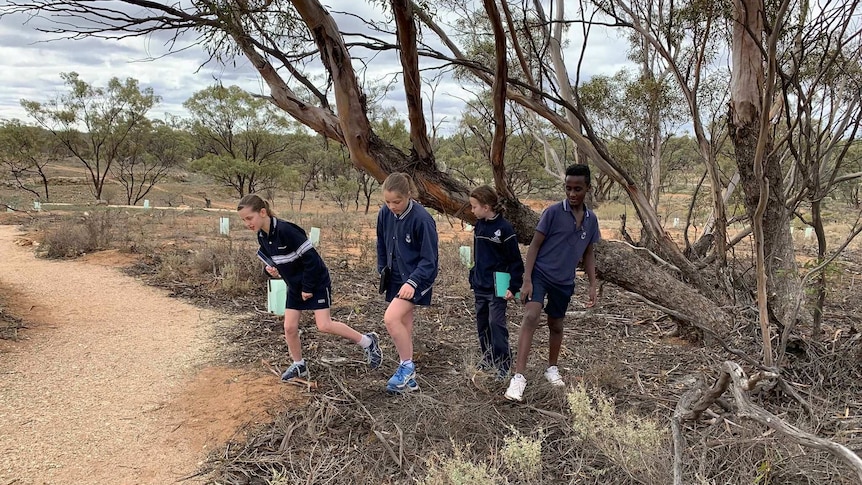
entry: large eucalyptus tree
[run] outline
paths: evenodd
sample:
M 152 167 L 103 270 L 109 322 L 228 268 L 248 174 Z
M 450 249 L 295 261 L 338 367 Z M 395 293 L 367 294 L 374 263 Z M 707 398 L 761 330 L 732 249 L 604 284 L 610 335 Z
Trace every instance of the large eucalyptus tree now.
M 563 34 L 572 24 L 587 33 L 598 24 L 635 33 L 673 79 L 689 107 L 696 138 L 711 182 L 714 218 L 716 268 L 722 269 L 726 247 L 723 183 L 715 168 L 715 148 L 702 110 L 705 69 L 721 50 L 731 52 L 731 73 L 725 89 L 730 93 L 730 109 L 726 117 L 758 251 L 764 351 L 763 362 L 772 363 L 771 326 L 791 326 L 797 311 L 800 284 L 788 228 L 791 211 L 786 207 L 782 169 L 773 138 L 773 100 L 796 71 L 788 67 L 788 17 L 794 13 L 813 20 L 828 15 L 849 24 L 856 12 L 856 1 L 844 9 L 791 10 L 789 1 L 765 4 L 760 0 L 736 0 L 732 2 L 661 2 L 610 0 L 566 10 L 564 0 L 524 2 L 423 2 L 397 0 L 370 2 L 388 15 L 389 22 L 367 22 L 373 33 L 349 34 L 339 24 L 337 19 L 355 19 L 353 13 L 367 10 L 369 3 L 352 4 L 339 14 L 329 11 L 317 0 L 202 0 L 190 3 L 148 0 L 93 1 L 11 0 L 2 12 L 27 12 L 50 21 L 41 28 L 57 34 L 108 37 L 167 33 L 190 34 L 217 62 L 244 55 L 268 87 L 272 103 L 299 122 L 347 148 L 353 165 L 379 180 L 395 170 L 411 171 L 417 182 L 423 204 L 470 221 L 466 187 L 438 165 L 424 112 L 422 70 L 456 67 L 461 80 L 482 84 L 491 91 L 496 128 L 488 159 L 498 191 L 505 197 L 510 217 L 524 243 L 530 239 L 538 215 L 517 200 L 507 182 L 505 161 L 506 131 L 504 111 L 507 103 L 516 103 L 573 141 L 580 159 L 586 160 L 624 189 L 636 211 L 656 260 L 644 260 L 623 244 L 604 242 L 597 250 L 600 275 L 672 313 L 680 321 L 700 327 L 716 337 L 725 335 L 734 319 L 732 289 L 720 282 L 731 276 L 722 271 L 704 271 L 704 264 L 691 261 L 664 229 L 650 196 L 612 155 L 594 129 L 579 100 L 580 64 L 566 65 Z M 375 61 L 366 54 L 378 51 L 397 52 L 411 146 L 408 153 L 379 136 L 369 120 L 367 100 L 360 81 L 364 64 Z M 859 53 L 848 40 L 858 33 L 849 28 L 841 31 L 834 44 L 846 62 L 858 62 Z M 804 29 L 828 28 L 829 22 L 800 22 Z M 477 49 L 477 38 L 493 39 L 486 49 Z M 314 66 L 322 67 L 326 76 L 315 76 Z M 457 27 L 452 12 L 464 13 Z

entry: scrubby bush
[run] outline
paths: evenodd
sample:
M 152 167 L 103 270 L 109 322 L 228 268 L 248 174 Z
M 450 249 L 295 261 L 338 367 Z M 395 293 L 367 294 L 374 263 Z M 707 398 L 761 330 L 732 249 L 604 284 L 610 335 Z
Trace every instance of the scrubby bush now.
M 542 443 L 544 436 L 543 432 L 539 429 L 538 438 L 533 438 L 522 435 L 516 428 L 510 428 L 512 434 L 505 438 L 505 443 L 501 451 L 503 462 L 508 469 L 528 483 L 539 480 L 541 476 L 542 456 Z
M 109 249 L 114 237 L 112 229 L 114 225 L 116 214 L 105 210 L 85 214 L 77 221 L 65 221 L 58 226 L 47 231 L 42 241 L 41 251 L 44 256 L 50 258 L 70 258 L 100 250 Z
M 452 456 L 445 456 L 437 454 L 432 455 L 425 478 L 421 481 L 421 485 L 482 485 L 507 483 L 506 479 L 498 474 L 486 463 L 475 463 L 468 459 L 460 448 L 455 447 Z
M 587 390 L 582 383 L 567 393 L 568 403 L 574 429 L 586 442 L 594 447 L 633 478 L 644 483 L 666 483 L 669 466 L 667 435 L 652 419 L 629 413 L 619 414 L 611 398 L 599 389 Z

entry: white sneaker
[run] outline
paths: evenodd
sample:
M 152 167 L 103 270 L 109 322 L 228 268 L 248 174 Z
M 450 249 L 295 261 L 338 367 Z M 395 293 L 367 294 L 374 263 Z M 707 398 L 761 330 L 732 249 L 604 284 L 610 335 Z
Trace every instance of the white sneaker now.
M 545 377 L 549 383 L 553 386 L 558 387 L 562 387 L 566 385 L 562 378 L 560 374 L 557 366 L 550 366 L 545 372 Z
M 507 400 L 520 402 L 523 398 L 523 393 L 527 383 L 525 377 L 521 374 L 515 374 L 510 381 L 510 383 L 504 395 Z

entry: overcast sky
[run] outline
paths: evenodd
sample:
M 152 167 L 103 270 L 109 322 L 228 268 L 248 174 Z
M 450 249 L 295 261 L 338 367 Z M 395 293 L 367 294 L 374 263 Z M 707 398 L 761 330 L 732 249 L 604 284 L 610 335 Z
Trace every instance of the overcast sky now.
M 162 38 L 145 37 L 120 40 L 83 39 L 79 40 L 52 40 L 58 37 L 38 32 L 34 27 L 40 21 L 17 15 L 0 18 L 0 59 L 3 64 L 0 75 L 0 119 L 18 118 L 31 123 L 20 104 L 21 99 L 44 101 L 65 90 L 59 73 L 74 71 L 80 74 L 81 79 L 91 84 L 101 86 L 113 77 L 138 79 L 142 87 L 151 87 L 163 101 L 149 113 L 151 118 L 163 118 L 166 113 L 186 117 L 182 103 L 194 93 L 220 80 L 224 85 L 237 85 L 256 94 L 268 94 L 268 89 L 244 57 L 238 57 L 227 66 L 211 62 L 204 65 L 206 55 L 203 48 L 198 46 L 165 56 L 167 49 Z M 610 74 L 629 64 L 626 58 L 627 45 L 625 41 L 600 32 L 593 34 L 584 63 L 583 80 L 597 73 Z M 437 91 L 435 103 L 436 120 L 445 117 L 444 131 L 454 130 L 465 100 L 471 95 L 456 82 L 447 78 Z M 375 54 L 353 50 L 353 56 L 375 55 L 368 62 L 367 78 L 386 78 L 401 70 L 394 54 Z M 351 11 L 367 18 L 377 15 L 367 3 L 354 0 L 332 0 L 330 4 L 350 5 Z M 397 108 L 399 113 L 406 113 L 403 91 L 396 85 L 383 104 Z M 356 19 L 335 13 L 334 17 L 344 32 L 357 32 L 363 30 L 362 23 Z M 569 68 L 574 71 L 578 53 L 573 48 L 567 52 Z M 582 41 L 572 36 L 571 45 L 579 47 Z M 433 39 L 433 33 L 424 32 L 424 39 Z

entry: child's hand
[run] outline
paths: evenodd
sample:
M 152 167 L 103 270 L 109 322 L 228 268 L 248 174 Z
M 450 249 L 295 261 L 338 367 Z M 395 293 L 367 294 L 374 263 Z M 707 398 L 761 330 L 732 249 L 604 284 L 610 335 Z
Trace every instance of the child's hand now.
M 415 290 L 410 284 L 404 283 L 400 289 L 398 294 L 398 298 L 406 300 L 410 300 L 413 298 Z
M 525 278 L 521 288 L 521 301 L 524 305 L 531 299 L 533 287 L 532 286 L 532 282 Z
M 273 277 L 278 277 L 280 276 L 277 268 L 272 266 L 266 265 L 265 269 L 268 274 Z
M 591 308 L 595 306 L 596 305 L 598 296 L 597 295 L 597 289 L 595 285 L 590 285 L 589 294 L 589 300 L 586 305 L 586 308 Z
M 506 293 L 504 297 L 505 300 L 510 301 L 514 299 L 515 297 L 516 296 L 512 294 L 511 290 L 507 289 Z
M 305 301 L 311 298 L 313 295 L 312 293 L 304 292 L 303 293 L 302 291 L 301 296 L 304 302 Z

